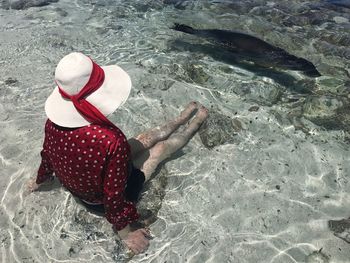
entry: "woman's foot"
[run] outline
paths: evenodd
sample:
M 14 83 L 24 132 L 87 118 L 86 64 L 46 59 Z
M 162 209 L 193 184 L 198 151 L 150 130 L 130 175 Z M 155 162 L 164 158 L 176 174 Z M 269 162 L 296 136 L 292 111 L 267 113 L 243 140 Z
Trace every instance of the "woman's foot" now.
M 199 102 L 191 101 L 185 108 L 177 118 L 165 124 L 165 125 L 154 128 L 139 135 L 135 138 L 133 138 L 128 141 L 131 147 L 132 155 L 134 159 L 138 157 L 139 154 L 142 154 L 142 152 L 153 147 L 157 143 L 161 141 L 165 140 L 175 131 L 182 125 L 186 123 L 192 116 L 193 112 L 198 108 L 202 107 L 205 109 Z M 196 113 L 200 115 L 205 115 L 204 111 L 203 113 Z M 204 117 L 203 116 L 198 118 L 200 119 Z
M 199 108 L 195 118 L 200 122 L 202 123 L 203 122 L 208 118 L 209 112 L 207 108 L 202 105 Z
M 195 101 L 191 101 L 180 114 L 178 118 L 177 117 L 176 122 L 183 124 L 184 124 L 191 118 L 192 114 L 200 105 L 201 104 Z
M 148 155 L 144 157 L 136 159 L 134 163 L 136 167 L 141 169 L 144 173 L 146 180 L 149 180 L 153 173 L 156 169 L 159 163 L 169 157 L 178 150 L 185 146 L 192 137 L 198 130 L 202 124 L 208 117 L 208 109 L 201 105 L 200 106 L 194 118 L 192 119 L 184 130 L 173 135 L 166 140 L 159 142 L 153 147 L 150 150 Z

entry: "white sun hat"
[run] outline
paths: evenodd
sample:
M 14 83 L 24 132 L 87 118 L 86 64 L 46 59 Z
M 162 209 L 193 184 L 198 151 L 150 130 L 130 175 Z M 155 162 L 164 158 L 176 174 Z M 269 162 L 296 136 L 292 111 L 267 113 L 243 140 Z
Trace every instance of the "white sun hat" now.
M 55 73 L 55 81 L 58 85 L 46 101 L 45 106 L 45 111 L 47 116 L 51 121 L 60 126 L 72 128 L 85 126 L 91 124 L 76 109 L 72 101 L 63 97 L 59 91 L 59 87 L 66 93 L 70 95 L 75 95 L 79 93 L 89 81 L 93 68 L 93 63 L 90 58 L 81 53 L 74 52 L 67 55 L 61 59 L 56 68 Z M 129 75 L 117 65 L 101 66 L 104 72 L 104 80 L 101 86 L 96 90 L 86 97 L 86 100 L 98 109 L 104 116 L 108 116 L 125 103 L 130 93 L 132 84 Z

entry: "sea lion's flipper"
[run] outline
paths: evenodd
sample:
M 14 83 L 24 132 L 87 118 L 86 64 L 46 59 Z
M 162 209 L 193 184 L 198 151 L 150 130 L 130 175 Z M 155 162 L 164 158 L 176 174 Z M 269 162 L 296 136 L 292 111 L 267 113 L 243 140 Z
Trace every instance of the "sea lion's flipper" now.
M 190 34 L 195 34 L 195 29 L 189 26 L 182 24 L 175 23 L 173 27 L 170 29 L 172 29 L 183 32 Z

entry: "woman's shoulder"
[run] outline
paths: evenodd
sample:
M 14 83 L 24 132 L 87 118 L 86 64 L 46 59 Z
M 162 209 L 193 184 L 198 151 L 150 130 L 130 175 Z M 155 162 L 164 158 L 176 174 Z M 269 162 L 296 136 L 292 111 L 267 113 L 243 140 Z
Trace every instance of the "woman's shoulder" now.
M 93 141 L 94 140 L 110 140 L 111 142 L 115 141 L 126 140 L 126 137 L 122 131 L 117 127 L 112 127 L 101 125 L 95 124 L 91 124 L 81 127 L 74 128 L 70 128 L 59 126 L 48 119 L 45 125 L 45 131 L 48 132 L 55 132 L 55 131 L 69 135 L 73 135 L 77 137 L 83 138 L 87 138 L 91 137 Z
M 105 136 L 107 136 L 113 139 L 126 139 L 126 137 L 122 131 L 122 130 L 115 126 L 116 127 L 100 126 L 102 125 L 92 124 L 85 127 L 87 127 L 87 130 L 89 130 L 95 134 L 95 135 Z

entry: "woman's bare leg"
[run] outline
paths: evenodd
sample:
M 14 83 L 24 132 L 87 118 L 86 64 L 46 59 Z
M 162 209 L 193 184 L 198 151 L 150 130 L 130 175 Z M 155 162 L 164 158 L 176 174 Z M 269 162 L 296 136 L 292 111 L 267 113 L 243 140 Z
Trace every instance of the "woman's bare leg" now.
M 148 149 L 155 145 L 158 142 L 167 139 L 174 131 L 178 129 L 178 127 L 186 123 L 190 118 L 195 109 L 198 107 L 199 103 L 193 101 L 188 104 L 178 117 L 162 126 L 159 126 L 145 132 L 135 137 L 128 140 L 131 147 L 131 154 L 133 159 L 144 150 Z
M 141 169 L 145 175 L 146 181 L 150 179 L 151 176 L 156 169 L 159 163 L 169 157 L 178 150 L 185 146 L 192 137 L 197 131 L 203 122 L 208 116 L 208 111 L 205 107 L 201 106 L 198 111 L 195 117 L 189 124 L 187 128 L 182 132 L 173 135 L 166 140 L 158 142 L 156 145 L 149 150 L 149 153 L 144 153 L 134 160 L 134 164 L 136 168 Z M 142 156 L 148 154 L 147 159 Z

